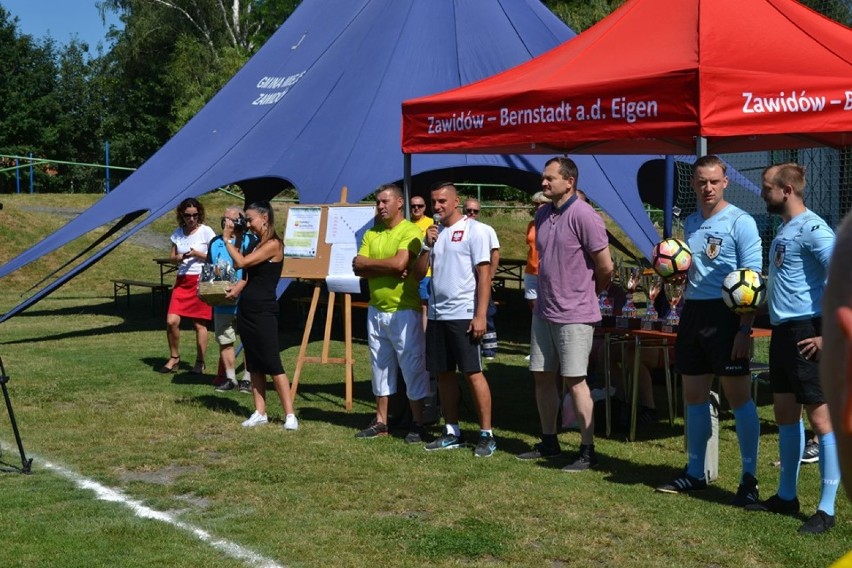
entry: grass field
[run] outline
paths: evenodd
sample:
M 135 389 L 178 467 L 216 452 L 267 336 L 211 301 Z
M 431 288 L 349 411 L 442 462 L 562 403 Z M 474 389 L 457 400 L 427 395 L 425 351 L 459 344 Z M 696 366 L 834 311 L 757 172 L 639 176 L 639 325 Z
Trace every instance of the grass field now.
M 116 252 L 28 311 L 0 325 L 0 354 L 11 379 L 8 385 L 26 451 L 34 459 L 32 475 L 0 475 L 0 565 L 20 567 L 179 566 L 572 566 L 825 567 L 852 547 L 849 501 L 840 492 L 837 508 L 838 526 L 825 536 L 807 537 L 795 533 L 802 520 L 743 511 L 727 505 L 738 485 L 739 460 L 732 416 L 726 408 L 721 417 L 720 479 L 706 491 L 693 497 L 655 494 L 652 487 L 672 477 L 684 464 L 681 418 L 672 429 L 665 420 L 640 431 L 638 442 L 627 443 L 622 434 L 596 440 L 602 464 L 598 470 L 572 475 L 559 471 L 564 462 L 524 464 L 513 457 L 537 440 L 538 422 L 530 377 L 523 359 L 528 349 L 528 311 L 523 301 L 510 294 L 497 320 L 502 350 L 486 373 L 492 387 L 498 451 L 492 459 L 474 459 L 470 451 L 428 453 L 396 436 L 375 440 L 355 440 L 354 432 L 368 423 L 373 409 L 362 312 L 355 319 L 356 388 L 353 413 L 345 413 L 342 367 L 307 365 L 295 401 L 302 427 L 296 432 L 282 431 L 283 413 L 274 395 L 269 399 L 272 425 L 247 431 L 239 423 L 253 411 L 249 395 L 214 392 L 211 375 L 200 377 L 187 373 L 195 355 L 189 330 L 182 335 L 182 372 L 167 376 L 153 372 L 167 357 L 163 315 L 152 316 L 148 292 L 134 292 L 130 309 L 113 307 L 111 277 L 157 279 L 157 267 L 150 260 L 166 251 L 126 242 Z M 68 220 L 62 211 L 86 208 L 94 199 L 89 196 L 3 196 L 0 229 L 5 245 L 0 255 L 2 263 Z M 777 436 L 765 387 L 758 400 L 763 425 L 758 473 L 764 498 L 774 493 L 777 480 Z M 19 302 L 21 293 L 68 257 L 54 254 L 3 280 L 0 312 Z M 303 326 L 303 315 L 288 303 L 281 317 L 284 366 L 292 371 Z M 522 256 L 526 215 L 515 213 L 492 219 L 511 257 Z M 6 470 L 20 465 L 7 413 L 0 409 L 0 461 Z M 818 499 L 818 467 L 803 465 L 799 489 L 804 513 L 812 514 Z M 476 434 L 471 399 L 465 390 L 462 411 L 464 432 Z M 559 435 L 564 449 L 576 449 L 579 434 L 570 430 Z M 162 237 L 173 229 L 173 218 L 156 221 L 153 233 Z M 227 199 L 206 198 L 215 218 Z M 216 367 L 212 333 L 207 368 Z M 665 407 L 665 391 L 657 388 L 658 409 Z M 331 354 L 340 354 L 341 342 L 334 341 Z

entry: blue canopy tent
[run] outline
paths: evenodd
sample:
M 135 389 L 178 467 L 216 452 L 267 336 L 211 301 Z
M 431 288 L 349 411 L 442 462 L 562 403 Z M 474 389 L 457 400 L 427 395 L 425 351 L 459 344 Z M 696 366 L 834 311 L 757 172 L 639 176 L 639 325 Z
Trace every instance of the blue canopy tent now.
M 301 203 L 327 203 L 339 200 L 341 186 L 348 185 L 350 202 L 360 200 L 380 184 L 403 179 L 403 157 L 399 143 L 402 101 L 480 80 L 528 60 L 572 38 L 575 34 L 537 0 L 305 0 L 263 47 L 196 116 L 119 187 L 57 231 L 0 267 L 0 278 L 95 229 L 111 223 L 109 230 L 84 252 L 67 261 L 64 272 L 0 318 L 1 322 L 28 308 L 89 267 L 158 217 L 171 212 L 182 199 L 204 194 L 224 185 L 236 184 L 243 188 L 247 201 L 270 198 L 291 185 L 297 188 Z M 636 174 L 645 157 L 578 156 L 582 188 L 618 223 L 643 252 L 649 253 L 657 237 L 637 195 Z M 422 155 L 412 165 L 416 189 L 418 177 L 437 171 L 448 176 L 509 181 L 521 188 L 535 184 L 546 157 L 499 155 Z M 517 172 L 527 173 L 526 181 L 517 178 Z

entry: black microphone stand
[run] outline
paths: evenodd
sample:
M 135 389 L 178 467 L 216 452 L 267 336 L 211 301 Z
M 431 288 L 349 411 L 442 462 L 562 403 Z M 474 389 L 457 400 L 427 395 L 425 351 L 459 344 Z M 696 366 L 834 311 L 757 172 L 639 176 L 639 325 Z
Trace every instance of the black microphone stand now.
M 25 453 L 19 431 L 15 419 L 7 386 L 9 378 L 6 374 L 5 369 L 3 365 L 2 358 L 0 358 L 0 386 L 2 389 L 5 401 L 17 444 L 21 459 L 22 466 L 20 472 L 27 474 L 31 473 L 31 469 L 32 459 L 27 459 Z

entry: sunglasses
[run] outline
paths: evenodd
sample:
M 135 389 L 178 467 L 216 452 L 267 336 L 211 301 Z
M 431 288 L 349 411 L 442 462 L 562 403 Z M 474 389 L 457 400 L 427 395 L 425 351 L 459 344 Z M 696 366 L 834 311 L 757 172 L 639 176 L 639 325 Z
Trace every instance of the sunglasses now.
M 197 218 L 199 217 L 199 213 L 184 213 L 181 215 L 185 218 Z
M 425 204 L 411 204 L 410 207 L 414 209 L 425 208 Z
M 466 208 L 465 211 L 466 214 L 470 215 L 474 215 L 479 213 L 481 211 L 478 209 Z

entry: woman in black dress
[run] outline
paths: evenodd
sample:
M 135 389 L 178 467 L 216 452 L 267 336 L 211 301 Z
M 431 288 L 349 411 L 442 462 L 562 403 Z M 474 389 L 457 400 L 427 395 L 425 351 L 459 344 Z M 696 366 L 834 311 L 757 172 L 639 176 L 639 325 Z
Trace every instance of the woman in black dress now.
M 276 289 L 281 274 L 283 262 L 283 243 L 275 231 L 273 210 L 267 201 L 250 204 L 246 211 L 247 226 L 259 239 L 258 245 L 244 256 L 231 242 L 234 230 L 233 223 L 226 219 L 223 229 L 223 239 L 236 268 L 242 268 L 247 282 L 240 296 L 237 321 L 238 330 L 244 346 L 247 366 L 251 372 L 252 391 L 256 410 L 249 419 L 241 423 L 245 427 L 253 427 L 268 423 L 265 398 L 266 390 L 266 375 L 272 375 L 274 385 L 286 414 L 284 430 L 298 430 L 298 422 L 295 416 L 290 391 L 289 381 L 281 362 L 278 338 L 278 317 L 279 311 Z

